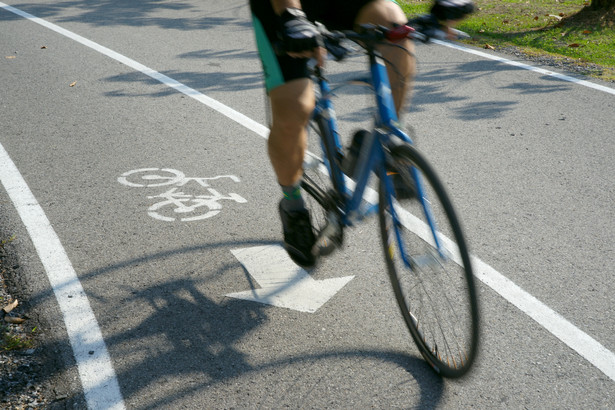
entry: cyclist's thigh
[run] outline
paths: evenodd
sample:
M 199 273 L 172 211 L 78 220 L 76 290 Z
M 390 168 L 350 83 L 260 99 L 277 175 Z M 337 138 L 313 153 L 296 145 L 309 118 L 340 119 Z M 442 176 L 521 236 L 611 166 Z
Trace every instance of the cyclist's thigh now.
M 302 5 L 309 19 L 323 23 L 326 27 L 332 30 L 352 30 L 354 27 L 354 23 L 361 9 L 367 4 L 375 0 L 303 0 Z

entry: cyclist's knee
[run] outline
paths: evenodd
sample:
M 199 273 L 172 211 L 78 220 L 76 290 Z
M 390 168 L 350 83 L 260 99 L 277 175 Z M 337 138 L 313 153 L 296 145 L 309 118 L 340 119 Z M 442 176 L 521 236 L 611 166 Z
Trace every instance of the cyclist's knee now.
M 406 24 L 408 20 L 405 14 L 398 4 L 390 0 L 374 0 L 365 5 L 360 11 L 356 18 L 355 25 L 368 24 L 368 23 L 390 27 L 394 25 L 401 25 Z
M 391 28 L 396 25 L 403 25 L 408 22 L 408 18 L 398 4 L 390 0 L 374 0 L 364 6 L 359 13 L 354 25 L 369 24 L 373 24 L 380 25 Z M 396 65 L 402 64 L 407 66 L 406 68 L 400 67 L 403 71 L 402 76 L 407 77 L 412 75 L 414 71 L 412 67 L 413 63 L 414 44 L 409 39 L 405 39 L 396 43 L 403 48 L 381 47 L 380 50 L 388 60 L 394 60 Z

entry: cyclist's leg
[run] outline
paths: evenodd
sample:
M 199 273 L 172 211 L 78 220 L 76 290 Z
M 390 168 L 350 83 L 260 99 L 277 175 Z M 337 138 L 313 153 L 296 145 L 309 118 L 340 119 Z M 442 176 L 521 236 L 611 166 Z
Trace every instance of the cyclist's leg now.
M 300 183 L 303 172 L 303 160 L 307 145 L 307 134 L 306 127 L 315 103 L 311 80 L 305 78 L 290 81 L 271 90 L 269 94 L 271 103 L 272 115 L 272 121 L 268 144 L 268 149 L 270 160 L 283 191 L 284 197 L 281 201 L 279 207 L 283 228 L 285 248 L 290 256 L 298 265 L 309 268 L 315 264 L 315 256 L 312 251 L 316 239 L 312 229 L 309 213 L 301 196 Z
M 269 92 L 272 115 L 272 121 L 268 144 L 268 150 L 271 162 L 279 182 L 283 186 L 289 186 L 297 184 L 301 177 L 303 160 L 307 144 L 307 136 L 306 127 L 314 106 L 314 94 L 311 80 L 306 78 L 293 80 L 275 88 Z
M 276 38 L 277 20 L 269 1 L 251 1 L 257 46 L 265 74 L 265 83 L 271 105 L 272 120 L 268 142 L 268 151 L 273 168 L 284 194 L 279 207 L 283 227 L 285 247 L 292 259 L 301 266 L 310 267 L 314 265 L 315 259 L 312 250 L 315 240 L 310 221 L 309 213 L 305 208 L 299 190 L 303 167 L 303 159 L 307 146 L 307 136 L 306 127 L 315 103 L 313 88 L 307 68 L 307 60 L 276 55 L 272 43 Z
M 395 24 L 404 25 L 409 21 L 395 0 L 312 0 L 304 2 L 303 8 L 310 19 L 322 22 L 331 30 L 353 30 L 357 25 L 371 23 L 391 27 Z M 391 63 L 388 70 L 397 111 L 401 113 L 405 99 L 411 88 L 411 83 L 415 68 L 414 58 L 404 51 L 396 47 L 385 46 L 380 50 L 384 57 Z M 413 43 L 409 40 L 404 40 L 398 44 L 413 53 Z
M 385 59 L 395 105 L 398 116 L 402 115 L 405 103 L 408 101 L 416 68 L 414 54 L 414 43 L 407 38 L 395 44 L 404 48 L 383 45 L 378 49 Z M 397 3 L 391 0 L 373 0 L 362 7 L 355 21 L 356 25 L 370 23 L 389 27 L 406 24 L 408 19 Z M 390 171 L 393 179 L 395 191 L 398 198 L 409 198 L 415 195 L 413 187 L 401 182 L 397 173 Z
M 253 15 L 253 22 L 257 46 L 265 75 L 265 85 L 271 104 L 272 121 L 268 145 L 268 150 L 274 171 L 281 185 L 288 186 L 296 184 L 300 178 L 307 137 L 305 129 L 314 106 L 314 97 L 312 85 L 307 68 L 307 60 L 292 58 L 286 55 L 277 55 L 272 44 L 276 41 L 277 18 L 269 1 L 262 1 L 252 0 L 250 4 Z
M 414 45 L 408 38 L 396 44 L 405 48 L 408 52 L 397 47 L 383 46 L 379 50 L 387 62 L 388 72 L 391 84 L 392 91 L 395 102 L 397 113 L 401 114 L 405 101 L 412 88 L 412 82 L 415 72 Z M 402 10 L 396 2 L 389 0 L 373 0 L 361 8 L 355 20 L 355 25 L 365 24 L 369 23 L 391 27 L 395 24 L 400 25 L 406 24 L 408 19 Z

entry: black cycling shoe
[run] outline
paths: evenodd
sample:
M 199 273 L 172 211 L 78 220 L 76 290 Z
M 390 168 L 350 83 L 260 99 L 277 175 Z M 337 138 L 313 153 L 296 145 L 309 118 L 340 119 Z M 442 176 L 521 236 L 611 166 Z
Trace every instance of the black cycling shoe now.
M 287 211 L 282 208 L 282 204 L 280 201 L 279 210 L 283 227 L 284 241 L 284 247 L 293 261 L 298 265 L 304 268 L 312 268 L 316 262 L 316 257 L 312 251 L 316 240 L 311 224 L 308 210 L 305 209 L 297 211 Z

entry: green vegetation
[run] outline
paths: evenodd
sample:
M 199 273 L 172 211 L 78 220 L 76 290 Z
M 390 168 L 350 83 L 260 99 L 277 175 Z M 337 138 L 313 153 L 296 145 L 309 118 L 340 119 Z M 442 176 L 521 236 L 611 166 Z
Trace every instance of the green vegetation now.
M 599 10 L 590 10 L 589 0 L 475 0 L 476 12 L 465 20 L 458 24 L 458 28 L 469 33 L 473 39 L 467 41 L 472 45 L 495 49 L 513 46 L 517 47 L 529 56 L 546 55 L 555 59 L 571 59 L 578 65 L 594 64 L 591 75 L 606 80 L 615 80 L 615 9 Z M 428 12 L 432 0 L 401 0 L 400 2 L 408 15 L 414 15 Z
M 17 237 L 14 235 L 7 239 L 4 239 L 0 240 L 0 250 L 6 244 L 12 242 Z
M 5 239 L 0 239 L 0 352 L 28 349 L 33 347 L 34 343 L 32 338 L 36 332 L 36 328 L 32 329 L 31 334 L 26 334 L 16 326 L 9 323 L 21 323 L 24 319 L 19 319 L 10 321 L 7 315 L 17 304 L 17 302 L 9 303 L 9 298 L 5 297 L 3 278 L 2 277 L 6 270 L 2 266 L 2 252 L 5 245 L 16 239 L 14 235 Z
M 4 326 L 0 326 L 0 333 L 2 336 L 0 339 L 0 351 L 11 351 L 27 349 L 31 348 L 35 345 L 32 340 L 29 336 L 20 334 L 15 334 L 11 332 L 8 328 Z

